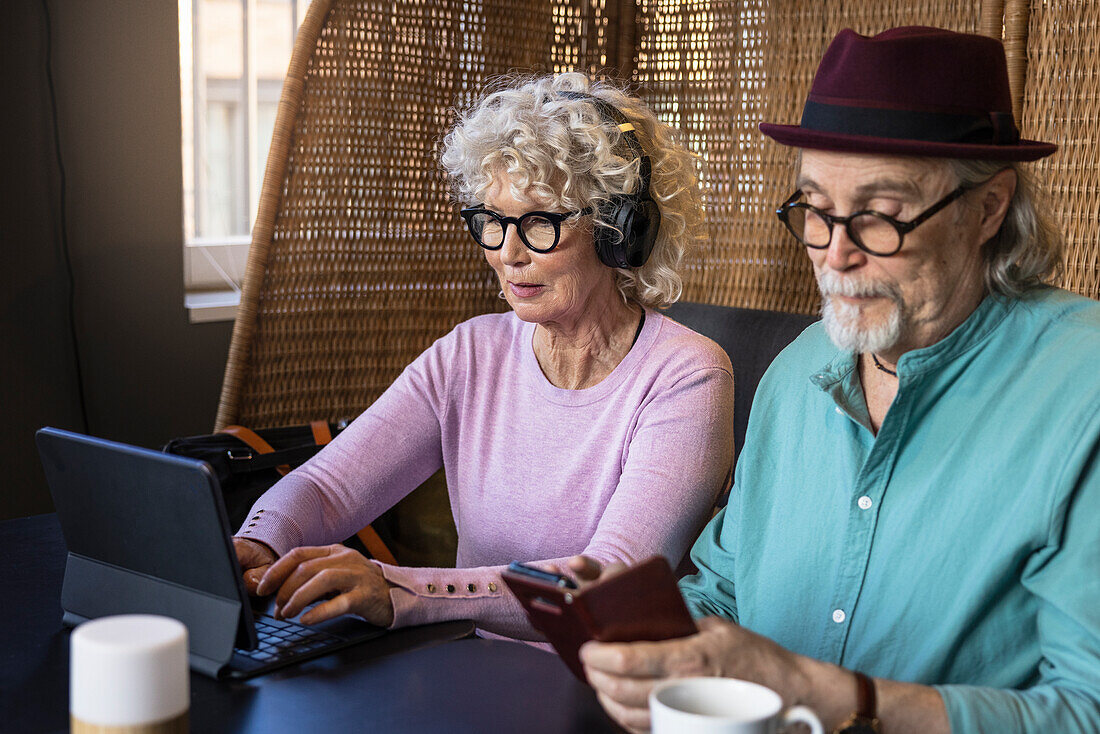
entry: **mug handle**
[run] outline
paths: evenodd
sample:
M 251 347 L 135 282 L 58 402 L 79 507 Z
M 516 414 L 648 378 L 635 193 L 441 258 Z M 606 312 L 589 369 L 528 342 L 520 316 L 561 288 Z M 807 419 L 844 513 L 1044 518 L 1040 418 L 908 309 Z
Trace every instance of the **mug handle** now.
M 805 723 L 810 729 L 812 734 L 824 734 L 823 726 L 818 718 L 811 709 L 805 706 L 797 705 L 789 708 L 783 712 L 782 719 L 782 726 L 785 728 L 794 723 Z

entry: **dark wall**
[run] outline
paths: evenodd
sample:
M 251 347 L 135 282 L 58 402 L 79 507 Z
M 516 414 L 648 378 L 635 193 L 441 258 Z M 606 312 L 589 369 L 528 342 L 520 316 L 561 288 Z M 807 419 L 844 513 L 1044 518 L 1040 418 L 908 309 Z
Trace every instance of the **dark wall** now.
M 53 67 L 66 186 L 68 237 L 75 279 L 76 322 L 90 434 L 153 447 L 175 436 L 211 431 L 232 324 L 190 324 L 183 304 L 182 201 L 177 5 L 173 0 L 49 0 L 53 38 Z M 4 484 L 0 492 L 0 519 L 52 510 L 33 443 L 34 430 L 45 424 L 82 431 L 73 347 L 70 339 L 65 277 L 60 250 L 60 184 L 47 91 L 44 12 L 41 0 L 4 0 L 0 5 L 0 147 L 0 252 L 4 253 L 0 273 L 0 463 Z

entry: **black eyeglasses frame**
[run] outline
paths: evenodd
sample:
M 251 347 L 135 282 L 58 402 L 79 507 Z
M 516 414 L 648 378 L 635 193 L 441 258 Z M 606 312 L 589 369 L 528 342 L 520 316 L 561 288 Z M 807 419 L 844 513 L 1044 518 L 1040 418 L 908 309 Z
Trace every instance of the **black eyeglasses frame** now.
M 569 212 L 529 211 L 518 217 L 506 217 L 488 209 L 483 205 L 478 205 L 461 209 L 460 216 L 465 220 L 470 235 L 480 247 L 487 250 L 494 251 L 501 249 L 507 237 L 507 228 L 510 223 L 515 226 L 522 242 L 531 251 L 542 254 L 548 253 L 555 249 L 559 243 L 561 231 L 561 223 L 570 218 L 592 214 L 595 210 L 591 207 Z M 533 246 L 527 239 L 522 226 L 523 220 L 536 216 L 547 220 L 553 225 L 555 234 L 553 243 L 549 247 L 541 248 Z M 486 245 L 475 231 L 473 221 L 474 215 L 485 213 L 500 223 L 502 230 L 501 244 L 493 246 Z
M 782 205 L 775 210 L 776 215 L 794 237 L 804 246 L 814 249 L 828 249 L 831 243 L 834 225 L 840 224 L 844 226 L 849 239 L 861 250 L 877 257 L 887 257 L 897 254 L 901 249 L 906 235 L 967 192 L 972 187 L 961 185 L 907 222 L 902 222 L 890 216 L 874 210 L 861 210 L 844 217 L 833 216 L 806 203 L 795 201 L 804 194 L 800 189 L 795 191 Z M 859 216 L 873 216 L 891 225 L 898 233 L 898 247 L 891 252 L 876 252 L 865 246 L 851 226 L 851 222 Z M 789 211 L 794 208 L 809 210 L 826 222 L 829 232 L 829 241 L 822 245 L 810 244 L 797 234 L 789 221 Z

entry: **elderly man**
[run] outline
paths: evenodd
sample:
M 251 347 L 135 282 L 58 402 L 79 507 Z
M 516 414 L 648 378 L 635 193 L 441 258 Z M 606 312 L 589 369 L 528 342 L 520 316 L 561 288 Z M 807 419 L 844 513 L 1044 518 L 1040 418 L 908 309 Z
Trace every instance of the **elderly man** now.
M 1019 163 L 1050 155 L 1056 146 L 1020 139 L 1012 119 L 1004 53 L 995 40 L 929 28 L 898 28 L 870 38 L 846 30 L 835 38 L 821 62 L 799 126 L 761 124 L 764 134 L 801 150 L 795 192 L 776 212 L 814 264 L 824 315 L 776 359 L 759 387 L 729 506 L 708 525 L 691 554 L 700 571 L 680 584 L 701 631 L 692 637 L 655 643 L 587 644 L 581 651 L 587 673 L 608 713 L 633 730 L 648 729 L 647 693 L 663 678 L 713 674 L 756 681 L 814 709 L 837 732 L 1098 732 L 1100 717 L 1100 303 L 1042 284 L 1062 261 L 1059 237 L 1034 204 L 1032 188 Z M 584 577 L 585 560 L 573 559 L 572 567 Z

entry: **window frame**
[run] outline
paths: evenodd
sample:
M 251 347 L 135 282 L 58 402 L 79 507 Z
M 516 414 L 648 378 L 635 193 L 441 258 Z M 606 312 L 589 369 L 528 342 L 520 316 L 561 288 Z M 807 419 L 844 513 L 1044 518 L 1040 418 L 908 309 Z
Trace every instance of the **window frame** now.
M 202 0 L 179 0 L 181 27 L 186 13 L 190 21 L 190 46 L 188 55 L 181 50 L 181 67 L 190 58 L 191 136 L 191 158 L 186 160 L 186 137 L 181 142 L 181 153 L 185 158 L 184 165 L 190 168 L 191 186 L 184 185 L 185 215 L 190 221 L 184 223 L 184 276 L 185 304 L 191 322 L 233 320 L 242 285 L 233 273 L 243 274 L 260 196 L 267 151 L 261 150 L 258 134 L 259 107 L 262 102 L 278 104 L 283 80 L 260 79 L 257 74 L 255 39 L 259 34 L 254 26 L 259 0 L 239 0 L 241 11 L 241 77 L 237 80 L 215 80 L 213 94 L 203 69 L 202 40 Z M 237 154 L 231 178 L 235 189 L 243 193 L 245 212 L 235 203 L 232 215 L 234 229 L 243 228 L 245 233 L 211 236 L 195 235 L 208 229 L 207 178 L 205 170 L 208 143 L 205 116 L 207 103 L 210 98 L 237 103 L 238 113 L 232 134 Z M 308 6 L 303 0 L 284 0 L 289 7 L 292 32 L 291 49 Z M 181 75 L 181 95 L 185 80 Z

